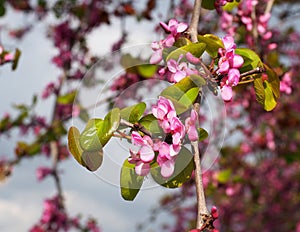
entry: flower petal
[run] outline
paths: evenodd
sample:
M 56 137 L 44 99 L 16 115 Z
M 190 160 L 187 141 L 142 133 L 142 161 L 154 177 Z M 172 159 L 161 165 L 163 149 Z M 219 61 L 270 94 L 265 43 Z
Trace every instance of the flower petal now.
M 147 176 L 145 175 L 149 174 L 150 170 L 150 164 L 148 163 L 144 163 L 140 161 L 140 162 L 137 163 L 135 167 L 135 171 L 137 175 L 142 176 Z
M 151 162 L 154 158 L 155 155 L 153 149 L 149 146 L 145 145 L 147 146 L 142 146 L 140 150 L 139 149 L 140 157 L 140 158 L 142 161 L 148 163 L 146 162 Z
M 232 88 L 230 86 L 226 85 L 225 84 L 221 90 L 221 94 L 224 101 L 230 101 L 232 98 Z
M 175 163 L 174 160 L 168 160 L 164 162 L 163 162 L 161 166 L 161 174 L 164 178 L 168 178 L 171 177 L 174 172 L 175 167 Z

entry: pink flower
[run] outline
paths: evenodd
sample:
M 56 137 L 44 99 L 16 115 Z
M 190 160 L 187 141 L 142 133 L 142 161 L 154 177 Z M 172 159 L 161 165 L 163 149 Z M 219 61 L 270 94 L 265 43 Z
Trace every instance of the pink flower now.
M 167 33 L 171 33 L 172 36 L 175 37 L 179 34 L 185 31 L 188 27 L 189 26 L 185 23 L 180 23 L 175 19 L 170 19 L 168 23 L 168 25 L 163 22 L 160 22 L 160 24 Z
M 221 82 L 221 88 L 222 96 L 223 100 L 228 101 L 232 100 L 232 87 L 237 85 L 239 81 L 240 77 L 240 73 L 238 69 L 238 68 L 243 67 L 242 66 L 244 62 L 243 58 L 239 55 L 235 54 L 235 50 L 236 46 L 235 44 L 232 36 L 226 36 L 222 39 L 225 49 L 220 48 L 219 51 L 220 58 L 218 64 L 219 67 L 218 72 L 223 75 L 225 75 Z
M 196 128 L 197 118 L 198 120 L 198 115 L 196 111 L 194 110 L 191 111 L 191 116 L 186 119 L 185 124 L 185 125 L 189 140 L 192 141 L 197 141 L 198 139 L 198 133 Z
M 217 219 L 219 215 L 218 216 L 218 211 L 216 206 L 212 206 L 211 210 L 211 214 L 214 219 Z
M 175 158 L 179 151 L 176 148 L 174 151 L 174 146 L 172 145 L 167 144 L 166 142 L 163 142 L 160 144 L 159 151 L 157 159 L 157 162 L 161 168 L 161 175 L 165 178 L 169 178 L 174 173 L 175 167 Z
M 221 90 L 221 95 L 223 100 L 226 101 L 230 101 L 232 98 L 232 88 L 230 86 L 226 85 L 224 85 Z
M 185 128 L 181 121 L 180 121 L 178 117 L 173 117 L 170 121 L 170 132 L 172 135 L 172 143 L 175 145 L 179 145 L 181 140 L 185 134 Z
M 194 69 L 190 69 L 188 66 L 188 64 L 184 62 L 180 62 L 181 58 L 182 60 L 183 55 L 181 55 L 178 60 L 179 61 L 176 61 L 172 59 L 167 62 L 167 68 L 170 73 L 168 80 L 172 83 L 176 83 L 183 79 L 185 77 L 194 74 L 198 74 L 198 71 Z M 187 53 L 186 56 L 187 59 L 191 60 L 196 63 L 200 61 L 199 58 L 194 57 L 191 53 Z
M 128 158 L 128 162 L 132 164 L 135 164 L 135 171 L 137 175 L 141 176 L 145 176 L 149 174 L 150 170 L 150 163 L 144 162 L 141 160 L 140 155 L 139 153 L 135 153 L 134 151 L 130 150 L 131 157 Z
M 280 82 L 280 91 L 285 93 L 286 94 L 291 94 L 292 90 L 291 72 L 286 72 L 288 73 L 285 73 L 281 81 Z
M 171 118 L 176 116 L 176 112 L 173 104 L 170 100 L 164 97 L 160 96 L 158 101 L 157 106 L 153 106 L 152 111 L 153 114 L 157 119 L 161 121 L 164 120 L 170 120 Z
M 168 70 L 172 73 L 170 78 L 170 82 L 172 82 L 176 83 L 183 79 L 183 78 L 187 76 L 185 69 L 187 68 L 187 64 L 183 62 L 184 63 L 179 64 L 174 60 L 172 59 L 167 62 L 167 64 Z
M 152 41 L 151 47 L 154 52 L 151 57 L 150 59 L 150 63 L 153 64 L 157 64 L 161 61 L 163 57 L 162 56 L 163 48 L 164 48 L 163 44 L 163 40 L 162 40 L 158 42 L 157 41 L 153 42 Z
M 133 131 L 131 136 L 133 145 L 139 145 L 141 146 L 138 152 L 133 152 L 135 151 L 130 150 L 131 157 L 129 159 L 128 157 L 128 162 L 132 164 L 135 164 L 135 171 L 138 175 L 143 176 L 147 175 L 149 173 L 150 169 L 150 162 L 154 159 L 155 155 L 153 148 L 153 143 L 152 139 L 148 136 L 146 134 L 143 138 L 138 132 L 134 131 Z
M 151 47 L 154 52 L 151 57 L 150 59 L 150 63 L 153 64 L 157 64 L 161 61 L 163 57 L 162 58 L 163 49 L 171 47 L 175 42 L 178 36 L 188 28 L 188 25 L 185 23 L 180 23 L 175 19 L 171 19 L 168 23 L 168 24 L 163 23 L 165 22 L 160 22 L 160 24 L 166 32 L 170 34 L 167 38 L 158 42 L 152 42 Z
M 52 173 L 54 171 L 50 168 L 44 167 L 40 167 L 36 170 L 36 174 L 38 181 L 42 181 L 45 177 Z

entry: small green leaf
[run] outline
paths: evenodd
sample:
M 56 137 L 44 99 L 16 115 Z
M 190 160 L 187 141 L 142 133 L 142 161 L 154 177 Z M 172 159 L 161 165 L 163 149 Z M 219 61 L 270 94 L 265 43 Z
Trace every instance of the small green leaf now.
M 186 45 L 174 50 L 167 55 L 166 61 L 172 59 L 177 61 L 181 55 L 184 55 L 189 52 L 196 57 L 199 57 L 204 53 L 206 45 L 205 43 L 192 43 L 187 45 Z
M 181 47 L 183 47 L 184 46 L 192 43 L 190 40 L 184 37 L 180 37 L 175 41 L 174 46 L 178 48 Z
M 224 184 L 228 182 L 232 174 L 232 173 L 231 169 L 225 169 L 227 170 L 220 171 L 217 175 L 217 181 Z
M 202 128 L 198 128 L 199 138 L 199 142 L 203 141 L 204 140 L 209 136 L 208 132 L 204 129 Z
M 206 52 L 213 58 L 217 58 L 218 54 L 218 49 L 220 48 L 224 48 L 223 42 L 222 41 L 219 37 L 212 34 L 206 34 L 204 35 L 198 35 L 198 41 L 206 44 Z
M 18 49 L 16 49 L 15 52 L 14 59 L 12 65 L 12 70 L 15 70 L 17 68 L 19 60 L 21 55 L 21 51 Z
M 131 123 L 136 123 L 140 119 L 144 112 L 146 108 L 146 104 L 143 102 L 141 102 L 135 105 L 131 106 L 121 109 L 120 114 L 121 118 L 125 120 L 130 122 Z
M 167 98 L 171 100 L 174 105 L 176 112 L 178 115 L 184 112 L 189 109 L 189 107 L 193 104 L 197 97 L 201 86 L 205 84 L 206 82 L 203 78 L 197 75 L 192 75 L 187 77 L 186 77 L 177 83 L 168 87 L 162 91 L 160 95 Z
M 157 65 L 147 64 L 141 64 L 143 65 L 138 65 L 137 67 L 138 75 L 139 73 L 142 77 L 146 78 L 150 78 L 153 77 L 153 76 L 156 72 L 158 68 L 158 66 Z
M 215 8 L 215 4 L 214 6 L 215 0 L 203 0 L 201 4 L 201 7 L 208 10 L 214 10 Z
M 256 100 L 263 106 L 266 111 L 270 111 L 274 109 L 275 108 L 277 104 L 277 100 L 280 96 L 280 92 L 279 88 L 280 82 L 278 77 L 276 73 L 266 65 L 264 65 L 268 77 L 267 80 L 263 80 L 261 74 L 259 78 L 255 78 L 254 81 L 254 88 L 256 96 Z
M 131 54 L 123 54 L 121 58 L 120 63 L 124 69 L 128 72 L 137 74 L 138 72 L 138 71 L 137 67 L 146 63 L 141 60 L 132 56 Z
M 73 127 L 70 127 L 68 134 L 68 148 L 70 152 L 79 164 L 80 164 L 85 167 L 87 167 L 82 159 L 82 155 L 83 151 L 80 145 L 80 141 L 79 140 L 80 136 L 80 132 L 79 131 L 76 127 L 72 126 Z
M 123 199 L 129 201 L 133 201 L 138 193 L 143 183 L 144 177 L 142 176 L 137 175 L 135 171 L 135 165 L 129 163 L 127 159 L 124 162 L 121 170 L 120 179 L 121 194 Z
M 101 148 L 100 150 L 94 151 L 83 151 L 82 156 L 83 157 L 81 157 L 84 162 L 86 168 L 90 171 L 95 171 L 101 166 L 103 159 L 103 151 Z
M 278 76 L 273 69 L 272 69 L 268 66 L 264 64 L 264 67 L 266 71 L 266 73 L 268 77 L 268 82 L 271 86 L 272 91 L 274 95 L 276 101 L 280 96 L 280 81 Z
M 236 54 L 238 54 L 242 56 L 244 60 L 244 64 L 243 65 L 240 69 L 240 71 L 241 73 L 252 70 L 258 67 L 263 67 L 263 64 L 260 58 L 255 52 L 250 49 L 246 48 L 238 48 L 236 49 L 235 50 Z
M 177 188 L 190 179 L 191 176 L 194 169 L 194 163 L 193 156 L 190 151 L 186 148 L 182 146 L 181 150 L 177 156 L 175 164 L 175 169 L 173 175 L 169 178 L 166 179 L 161 176 L 160 172 L 160 168 L 156 162 L 153 166 L 152 164 L 151 170 L 150 172 L 154 180 L 159 184 L 167 188 Z
M 223 6 L 223 10 L 227 11 L 231 11 L 235 8 L 240 4 L 241 0 L 235 0 L 231 2 L 227 2 L 225 6 Z
M 62 104 L 69 104 L 73 103 L 77 93 L 77 91 L 72 91 L 64 95 L 58 97 L 57 99 L 57 103 Z
M 265 94 L 264 108 L 266 111 L 270 111 L 274 109 L 277 104 L 276 99 L 275 101 L 275 96 L 273 94 L 272 88 L 268 81 L 265 81 L 263 82 Z
M 114 108 L 105 116 L 104 120 L 104 124 L 103 129 L 105 132 L 105 136 L 111 137 L 114 132 L 118 129 L 120 122 L 120 109 L 118 108 Z M 104 136 L 104 133 L 103 134 Z
M 81 134 L 80 137 L 80 146 L 81 146 L 83 150 L 90 151 L 96 151 L 101 150 L 104 145 L 103 143 L 103 139 L 101 135 L 102 135 L 104 122 L 102 119 L 93 119 L 89 120 L 85 128 Z
M 72 127 L 69 129 L 68 138 L 68 146 L 69 150 L 78 163 L 85 167 L 89 170 L 91 171 L 95 171 L 101 166 L 103 158 L 103 151 L 101 147 L 97 147 L 97 150 L 90 151 L 88 150 L 84 150 L 81 148 L 80 141 L 80 137 L 81 139 L 80 133 L 76 127 Z
M 162 132 L 157 120 L 157 119 L 153 114 L 150 114 L 146 115 L 139 120 L 139 124 L 140 124 L 153 134 L 161 134 L 161 132 Z

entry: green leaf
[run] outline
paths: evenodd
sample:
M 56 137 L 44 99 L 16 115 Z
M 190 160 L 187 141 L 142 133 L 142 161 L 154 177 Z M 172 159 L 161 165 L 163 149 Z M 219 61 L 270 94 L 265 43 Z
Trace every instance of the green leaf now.
M 94 151 L 83 151 L 82 156 L 83 157 L 81 157 L 85 164 L 85 167 L 90 171 L 95 171 L 101 166 L 103 159 L 103 151 L 101 148 L 100 150 Z
M 161 132 L 162 132 L 157 120 L 157 119 L 153 114 L 149 114 L 147 115 L 146 115 L 139 120 L 139 124 L 146 128 L 149 131 L 153 134 L 161 134 Z
M 212 34 L 206 34 L 204 35 L 198 35 L 198 41 L 206 44 L 206 52 L 213 58 L 217 58 L 218 54 L 218 49 L 220 48 L 224 48 L 223 42 L 222 41 L 219 37 Z
M 101 140 L 102 141 L 102 145 L 104 146 L 111 137 L 114 132 L 118 129 L 120 122 L 120 109 L 118 108 L 114 108 L 106 115 L 104 119 L 102 131 L 101 130 L 103 141 Z M 106 137 L 108 138 L 107 141 L 106 141 Z M 105 140 L 106 142 L 104 142 Z
M 181 55 L 184 55 L 189 52 L 196 57 L 199 57 L 204 53 L 206 45 L 205 43 L 192 43 L 187 45 L 186 45 L 174 50 L 170 52 L 166 58 L 166 62 L 167 61 L 171 59 L 172 59 L 177 61 Z
M 192 75 L 187 77 L 186 77 L 177 83 L 168 87 L 162 91 L 160 95 L 167 98 L 171 100 L 174 105 L 176 112 L 178 115 L 188 110 L 189 108 L 194 102 L 197 98 L 200 88 L 202 85 L 206 84 L 206 83 L 205 79 L 197 75 Z
M 64 95 L 58 97 L 57 99 L 57 103 L 65 105 L 65 104 L 69 104 L 73 103 L 77 93 L 77 91 L 73 90 L 75 91 L 72 91 Z
M 14 59 L 12 65 L 12 70 L 15 70 L 17 68 L 19 60 L 21 55 L 21 51 L 18 49 L 16 49 L 15 52 Z
M 228 182 L 232 174 L 232 173 L 231 169 L 225 169 L 227 170 L 220 171 L 217 175 L 217 181 L 224 184 Z
M 215 9 L 214 2 L 215 4 L 215 0 L 203 0 L 201 4 L 201 7 L 208 10 L 213 10 Z
M 240 4 L 241 0 L 235 0 L 231 2 L 227 2 L 225 6 L 223 6 L 223 10 L 227 11 L 231 11 L 235 8 Z
M 176 48 L 182 47 L 184 46 L 192 43 L 190 40 L 184 37 L 179 37 L 175 42 L 173 46 L 178 47 Z
M 237 48 L 236 50 L 235 48 L 235 53 L 240 55 L 243 57 L 244 61 L 244 62 L 243 66 L 239 69 L 241 73 L 252 70 L 258 67 L 263 67 L 263 64 L 260 58 L 255 52 L 250 49 L 246 48 Z
M 125 120 L 130 122 L 131 123 L 136 123 L 140 119 L 144 112 L 146 108 L 146 104 L 143 102 L 141 102 L 135 105 L 124 108 L 120 111 L 120 114 L 121 118 Z
M 275 101 L 276 100 L 280 97 L 280 81 L 278 76 L 275 71 L 268 66 L 264 64 L 264 67 L 266 71 L 266 73 L 268 77 L 268 82 L 271 86 L 272 91 L 275 97 Z
M 275 101 L 275 96 L 273 94 L 272 88 L 268 81 L 264 81 L 263 84 L 264 84 L 265 98 L 264 104 L 264 108 L 266 111 L 270 111 L 274 109 L 277 104 L 276 99 Z
M 83 151 L 80 145 L 80 141 L 79 140 L 80 136 L 80 132 L 79 131 L 76 127 L 73 126 L 69 128 L 68 135 L 68 148 L 70 152 L 79 164 L 85 167 L 86 166 L 83 160 L 82 159 L 82 155 Z
M 199 138 L 199 142 L 203 141 L 204 140 L 209 136 L 208 132 L 204 129 L 202 128 L 198 128 Z
M 120 179 L 121 192 L 122 198 L 128 201 L 133 201 L 138 193 L 143 183 L 144 177 L 142 176 L 137 175 L 135 171 L 135 165 L 129 163 L 127 159 L 124 162 L 121 170 Z
M 103 139 L 101 139 L 102 132 L 104 123 L 105 122 L 101 119 L 92 119 L 90 120 L 89 120 L 85 128 L 81 134 L 80 137 L 80 146 L 81 146 L 83 150 L 90 151 L 94 151 L 101 150 L 104 145 L 103 144 Z
M 175 169 L 173 175 L 169 178 L 166 179 L 161 176 L 160 171 L 161 169 L 156 162 L 153 166 L 152 164 L 151 170 L 150 172 L 154 180 L 159 184 L 167 188 L 177 188 L 190 179 L 191 176 L 194 169 L 194 165 L 193 156 L 190 151 L 186 148 L 182 146 L 181 150 L 177 156 L 175 164 Z
M 259 78 L 254 78 L 254 87 L 256 96 L 256 100 L 263 106 L 266 111 L 270 111 L 274 109 L 275 108 L 277 104 L 277 100 L 280 96 L 280 92 L 279 88 L 280 82 L 278 77 L 276 73 L 266 65 L 264 65 L 265 69 L 266 69 L 266 73 L 268 77 L 267 80 L 263 80 L 263 78 L 261 74 Z
M 88 150 L 84 150 L 81 148 L 80 141 L 80 134 L 79 130 L 75 127 L 71 127 L 69 130 L 68 137 L 68 146 L 69 150 L 78 163 L 85 167 L 89 170 L 91 171 L 95 171 L 101 166 L 103 158 L 103 152 L 102 148 L 97 147 L 97 150 L 90 151 Z
M 152 78 L 153 76 L 156 72 L 158 68 L 158 66 L 157 65 L 149 64 L 141 64 L 143 65 L 138 65 L 137 68 L 138 74 L 145 78 Z
M 138 72 L 138 71 L 137 67 L 146 63 L 140 59 L 134 57 L 130 54 L 123 54 L 121 58 L 120 63 L 124 69 L 128 72 L 137 74 Z

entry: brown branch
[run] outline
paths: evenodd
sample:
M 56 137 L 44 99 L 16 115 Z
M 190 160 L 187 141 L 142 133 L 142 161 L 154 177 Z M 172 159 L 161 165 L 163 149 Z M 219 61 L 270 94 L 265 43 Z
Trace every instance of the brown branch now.
M 188 31 L 188 34 L 190 35 L 192 43 L 197 43 L 198 41 L 197 37 L 198 31 L 198 27 L 199 21 L 201 10 L 201 6 L 202 0 L 195 0 L 194 2 L 194 6 L 192 14 L 192 16 L 190 24 Z
M 265 72 L 265 69 L 262 67 L 258 67 L 254 69 L 243 73 L 240 75 L 240 79 L 241 78 L 243 79 L 241 80 L 246 79 L 244 78 L 254 74 L 259 74 Z
M 201 163 L 200 154 L 198 143 L 198 141 L 193 141 L 191 142 L 194 152 L 195 173 L 196 192 L 197 198 L 197 213 L 196 228 L 199 229 L 203 228 L 204 224 L 205 224 L 204 217 L 208 215 L 209 215 L 209 213 L 206 206 L 206 203 L 204 191 L 202 177 Z M 200 103 L 196 102 L 195 104 L 194 102 L 194 110 L 199 114 L 200 107 Z
M 121 119 L 120 124 L 123 125 L 124 125 L 133 129 L 138 130 L 144 133 L 144 134 L 149 136 L 152 137 L 152 133 L 142 126 L 143 125 L 137 124 L 133 124 L 123 119 Z

